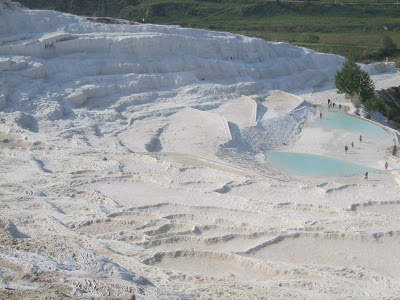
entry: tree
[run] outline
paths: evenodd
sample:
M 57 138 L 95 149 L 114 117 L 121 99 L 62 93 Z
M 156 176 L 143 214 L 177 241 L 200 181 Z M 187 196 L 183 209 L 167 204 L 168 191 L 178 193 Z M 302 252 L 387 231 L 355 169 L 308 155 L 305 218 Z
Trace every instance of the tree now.
M 368 73 L 362 70 L 359 65 L 357 65 L 353 59 L 348 59 L 343 65 L 342 69 L 336 73 L 335 78 L 335 85 L 338 90 L 338 93 L 343 93 L 352 99 L 359 98 L 363 104 L 364 103 L 373 97 L 375 92 L 375 88 L 373 83 Z

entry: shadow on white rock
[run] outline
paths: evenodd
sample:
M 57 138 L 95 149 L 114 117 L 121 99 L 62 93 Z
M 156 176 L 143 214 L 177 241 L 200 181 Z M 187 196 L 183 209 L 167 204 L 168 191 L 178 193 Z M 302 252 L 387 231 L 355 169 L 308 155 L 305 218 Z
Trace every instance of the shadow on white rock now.
M 24 234 L 20 232 L 17 228 L 11 221 L 4 219 L 0 218 L 0 235 L 4 233 L 4 234 L 10 238 L 28 238 L 29 236 Z

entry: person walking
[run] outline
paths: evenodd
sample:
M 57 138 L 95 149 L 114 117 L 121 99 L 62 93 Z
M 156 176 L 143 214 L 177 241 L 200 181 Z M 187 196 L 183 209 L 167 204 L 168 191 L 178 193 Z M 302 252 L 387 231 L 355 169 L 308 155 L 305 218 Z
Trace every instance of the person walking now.
M 368 172 L 366 172 L 365 175 L 365 180 L 368 180 Z
M 389 169 L 388 168 L 388 162 L 385 162 L 385 170 Z
M 352 148 L 354 148 L 354 142 L 351 143 Z

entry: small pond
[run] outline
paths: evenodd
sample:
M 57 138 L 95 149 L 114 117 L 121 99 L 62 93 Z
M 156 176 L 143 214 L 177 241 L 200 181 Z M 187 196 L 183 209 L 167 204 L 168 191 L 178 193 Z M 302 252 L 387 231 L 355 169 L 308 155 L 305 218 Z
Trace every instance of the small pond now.
M 348 177 L 367 172 L 382 172 L 379 170 L 370 168 L 344 161 L 322 156 L 299 153 L 277 152 L 266 152 L 265 159 L 270 165 L 287 173 L 295 175 L 310 176 L 316 177 L 319 176 L 333 176 Z M 356 136 L 362 135 L 364 140 L 374 140 L 381 141 L 390 138 L 390 133 L 381 127 L 367 121 L 345 114 L 336 107 L 329 110 L 325 106 L 322 111 L 322 118 L 316 119 L 312 126 L 322 128 L 327 131 L 344 130 L 356 134 Z
M 358 135 L 362 135 L 364 139 L 380 139 L 389 137 L 389 133 L 381 127 L 371 122 L 360 119 L 344 113 L 336 108 L 331 108 L 329 111 L 327 107 L 324 107 L 322 111 L 322 117 L 320 120 L 319 118 L 314 122 L 313 126 L 322 128 L 327 131 L 334 130 L 341 130 L 348 131 L 354 133 Z
M 310 176 L 314 177 L 323 176 L 334 176 L 347 177 L 365 173 L 366 172 L 382 172 L 379 170 L 373 169 L 344 161 L 317 155 L 313 155 L 300 153 L 280 152 L 265 152 L 265 159 L 270 165 L 287 173 L 295 175 Z

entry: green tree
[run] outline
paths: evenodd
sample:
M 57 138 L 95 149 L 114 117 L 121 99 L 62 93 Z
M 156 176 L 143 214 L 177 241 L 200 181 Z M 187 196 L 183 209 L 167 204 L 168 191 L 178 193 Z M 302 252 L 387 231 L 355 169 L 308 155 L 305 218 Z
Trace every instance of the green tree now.
M 347 95 L 351 100 L 358 98 L 364 103 L 373 97 L 375 92 L 375 88 L 373 83 L 368 73 L 362 70 L 359 65 L 357 65 L 353 59 L 348 59 L 343 65 L 342 69 L 336 73 L 335 78 L 335 85 L 338 90 L 338 93 L 343 93 Z

